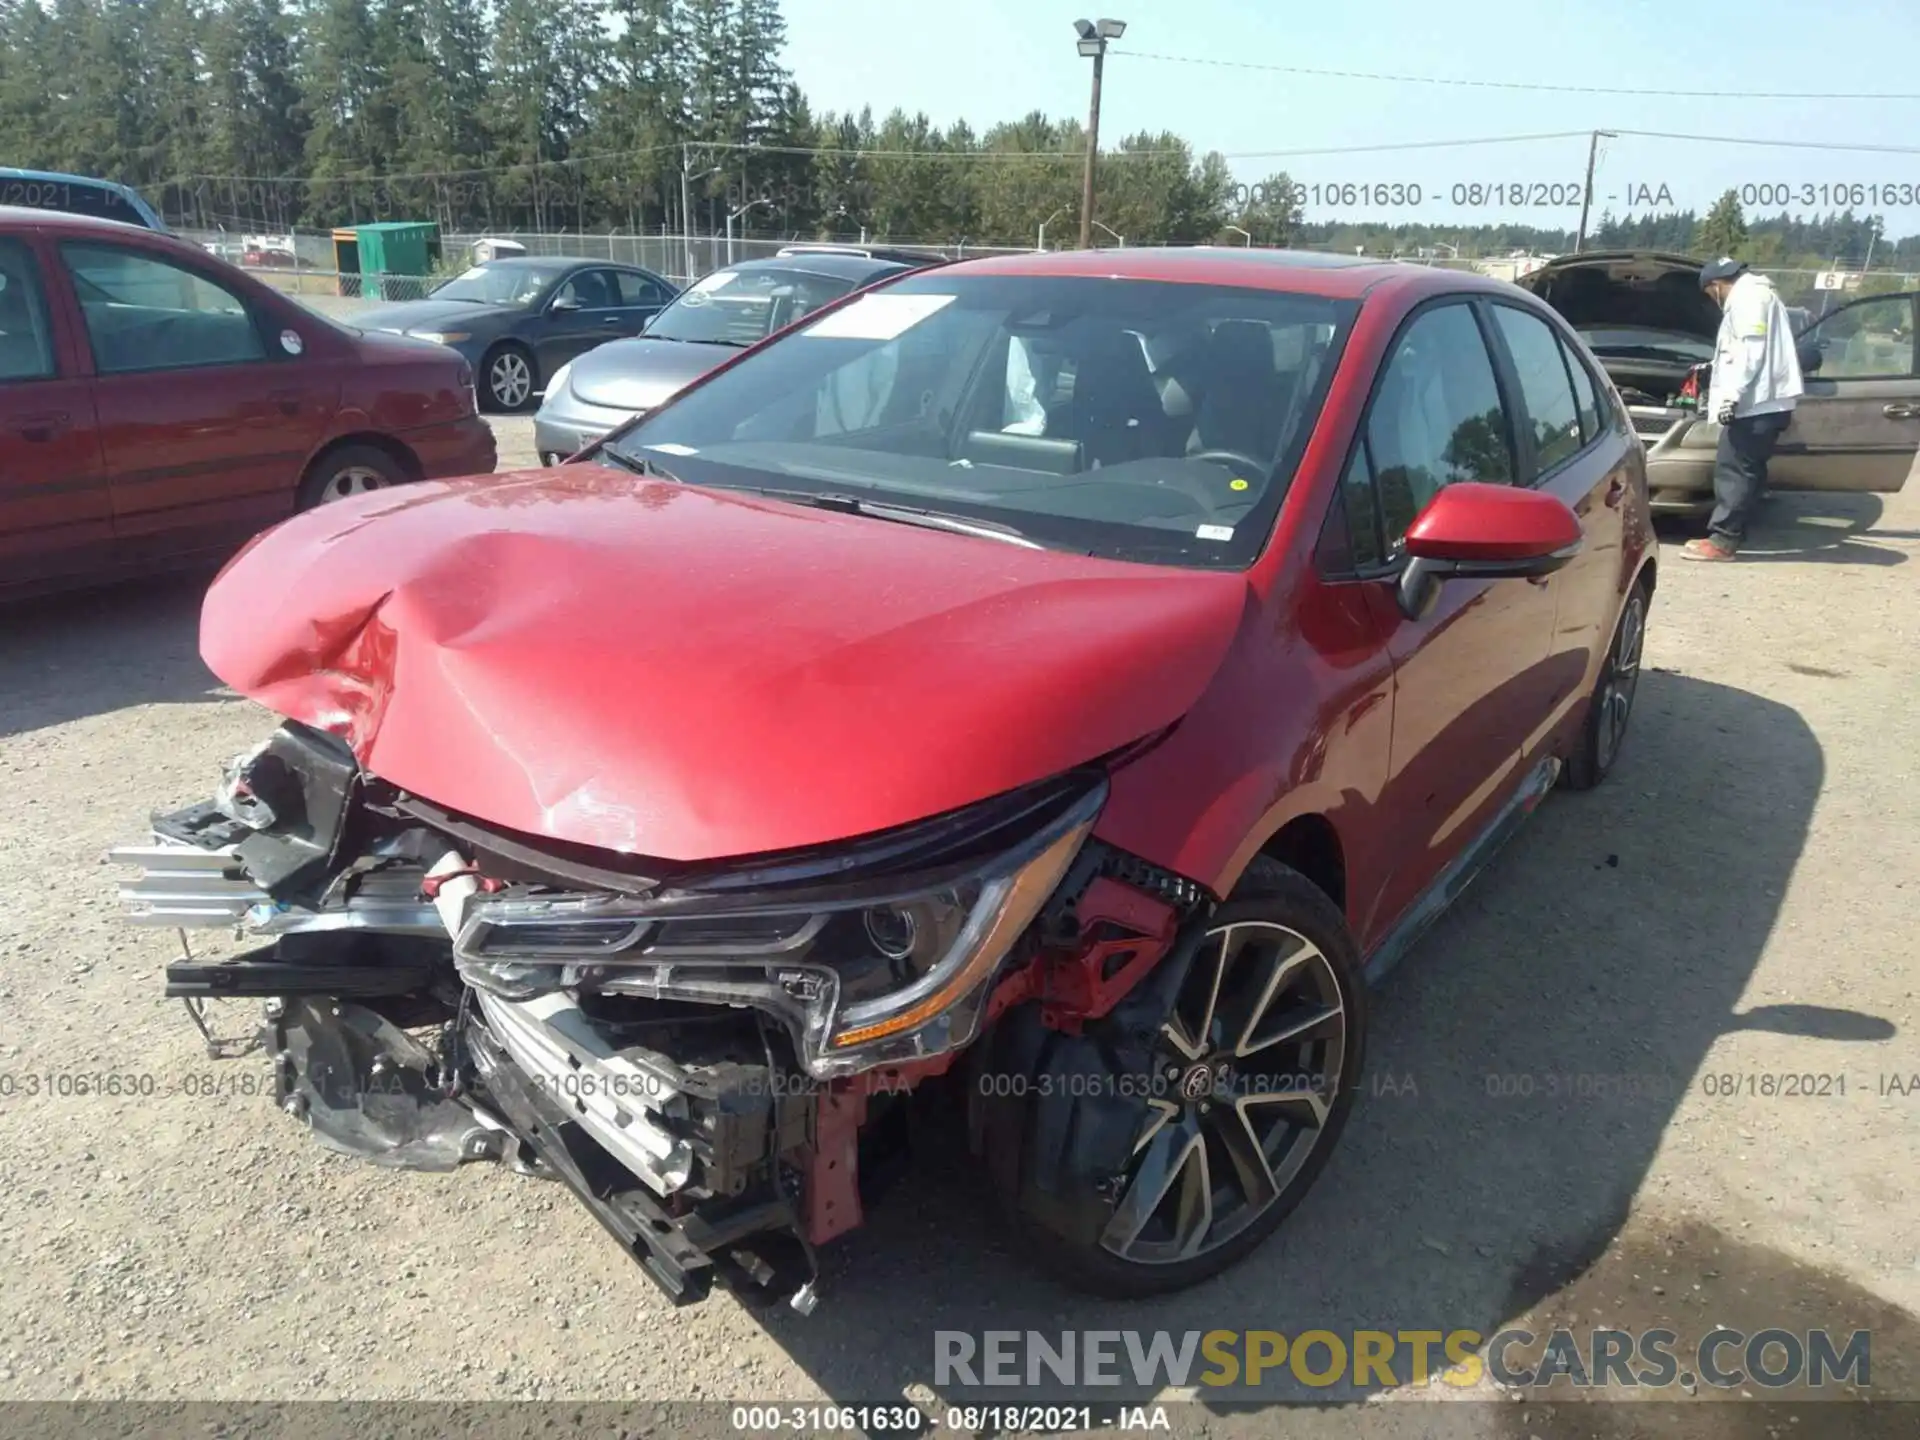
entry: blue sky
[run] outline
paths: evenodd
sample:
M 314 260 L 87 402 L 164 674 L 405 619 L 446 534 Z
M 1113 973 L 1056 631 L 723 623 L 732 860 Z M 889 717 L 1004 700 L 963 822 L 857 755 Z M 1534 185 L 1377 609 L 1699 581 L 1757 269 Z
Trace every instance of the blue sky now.
M 1263 152 L 1609 129 L 1910 148 L 1909 155 L 1716 145 L 1626 136 L 1603 143 L 1595 209 L 1644 210 L 1663 185 L 1678 207 L 1703 209 L 1728 186 L 1779 187 L 1794 210 L 1844 208 L 1847 186 L 1882 186 L 1882 199 L 1857 208 L 1885 212 L 1891 234 L 1920 233 L 1920 195 L 1920 101 L 1731 100 L 1672 96 L 1672 89 L 1920 93 L 1920 4 L 1912 0 L 1830 0 L 1821 6 L 1754 0 L 1742 4 L 1633 0 L 1577 5 L 1558 0 L 1419 0 L 1303 4 L 1290 0 L 1113 0 L 1105 11 L 1059 0 L 977 0 L 941 8 L 869 0 L 783 0 L 789 27 L 787 62 L 817 108 L 924 111 L 941 124 L 963 116 L 978 126 L 1034 110 L 1085 116 L 1090 66 L 1074 52 L 1073 19 L 1111 14 L 1129 26 L 1107 63 L 1102 138 L 1166 128 L 1227 155 L 1243 183 L 1283 168 L 1302 184 L 1388 183 L 1421 188 L 1421 205 L 1338 206 L 1356 218 L 1468 223 L 1501 218 L 1573 225 L 1588 146 L 1585 136 L 1518 144 L 1345 155 L 1254 157 Z M 1317 77 L 1151 59 L 1127 50 L 1227 61 L 1470 79 L 1660 89 L 1653 97 L 1474 88 Z M 1529 202 L 1573 196 L 1573 205 L 1454 206 L 1455 186 L 1526 184 Z M 1335 213 L 1309 202 L 1309 219 Z

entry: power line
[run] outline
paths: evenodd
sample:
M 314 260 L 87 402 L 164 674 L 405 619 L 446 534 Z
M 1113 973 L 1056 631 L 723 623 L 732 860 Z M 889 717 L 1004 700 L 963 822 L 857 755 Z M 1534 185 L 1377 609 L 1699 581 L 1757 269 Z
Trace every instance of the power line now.
M 1761 139 L 1622 129 L 1613 133 L 1622 136 L 1770 148 L 1898 154 L 1920 154 L 1920 146 L 1879 145 L 1856 143 Z
M 1412 75 L 1283 65 L 1166 54 L 1115 46 L 1115 51 L 1135 59 L 1326 78 L 1516 91 L 1628 96 L 1768 100 L 1920 101 L 1920 93 L 1733 91 L 1655 87 L 1584 86 L 1558 83 L 1507 81 Z
M 1222 156 L 1226 159 L 1262 159 L 1391 152 L 1501 145 L 1589 137 L 1590 130 L 1569 131 L 1431 141 L 1393 142 L 1364 145 L 1229 153 Z

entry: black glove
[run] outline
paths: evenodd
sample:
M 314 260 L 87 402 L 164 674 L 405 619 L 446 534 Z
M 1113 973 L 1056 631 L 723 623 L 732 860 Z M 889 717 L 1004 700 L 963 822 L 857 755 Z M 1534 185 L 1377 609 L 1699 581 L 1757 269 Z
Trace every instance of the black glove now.
M 1735 417 L 1735 401 L 1728 400 L 1720 402 L 1716 409 L 1714 416 L 1716 423 L 1723 425 L 1730 423 Z

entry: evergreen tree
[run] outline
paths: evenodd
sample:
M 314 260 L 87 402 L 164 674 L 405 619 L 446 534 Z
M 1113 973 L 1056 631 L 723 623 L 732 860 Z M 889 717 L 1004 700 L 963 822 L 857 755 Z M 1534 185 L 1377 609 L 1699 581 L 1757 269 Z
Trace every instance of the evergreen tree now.
M 1729 188 L 1715 203 L 1699 226 L 1694 241 L 1694 249 L 1706 256 L 1740 256 L 1745 251 L 1749 236 L 1737 190 Z

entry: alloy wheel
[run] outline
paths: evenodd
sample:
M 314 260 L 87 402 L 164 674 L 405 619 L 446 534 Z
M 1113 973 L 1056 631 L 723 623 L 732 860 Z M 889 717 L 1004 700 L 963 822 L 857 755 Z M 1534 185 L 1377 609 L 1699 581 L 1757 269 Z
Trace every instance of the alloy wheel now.
M 1617 757 L 1628 726 L 1640 668 L 1645 629 L 1645 600 L 1637 589 L 1630 597 L 1622 618 L 1613 654 L 1610 658 L 1599 698 L 1600 713 L 1596 738 L 1598 769 L 1604 775 Z
M 1349 1018 L 1334 966 L 1315 944 L 1293 929 L 1270 921 L 1237 921 L 1206 935 L 1156 1041 L 1155 1080 L 1128 1168 L 1118 1180 L 1119 1200 L 1100 1240 L 1103 1248 L 1131 1262 L 1150 1265 L 1187 1261 L 1229 1243 L 1275 1204 L 1319 1147 L 1335 1104 L 1346 1058 Z
M 387 477 L 371 467 L 349 465 L 334 474 L 320 492 L 317 503 L 324 504 L 388 487 Z
M 496 404 L 505 409 L 515 409 L 524 403 L 532 391 L 532 372 L 525 358 L 517 352 L 509 350 L 497 355 L 489 366 L 488 375 L 489 390 Z

